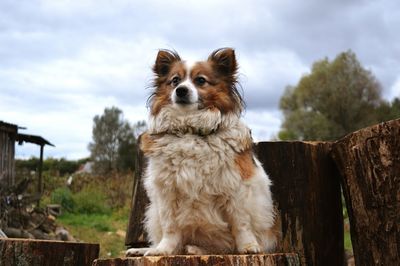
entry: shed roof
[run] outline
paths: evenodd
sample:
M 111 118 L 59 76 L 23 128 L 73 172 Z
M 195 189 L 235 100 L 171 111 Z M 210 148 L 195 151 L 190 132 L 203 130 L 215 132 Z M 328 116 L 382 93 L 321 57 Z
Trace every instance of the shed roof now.
M 5 122 L 0 120 L 0 131 L 2 131 L 15 134 L 17 133 L 17 129 L 18 129 L 17 125 L 12 124 L 8 123 Z
M 42 137 L 40 136 L 24 134 L 18 133 L 17 136 L 16 141 L 18 141 L 20 145 L 21 144 L 24 142 L 33 143 L 42 146 L 47 145 L 55 147 L 54 146 L 56 145 L 54 145 Z

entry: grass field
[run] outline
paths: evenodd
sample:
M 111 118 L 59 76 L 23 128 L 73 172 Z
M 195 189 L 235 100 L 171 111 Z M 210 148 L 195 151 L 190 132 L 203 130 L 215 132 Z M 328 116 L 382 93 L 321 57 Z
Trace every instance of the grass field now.
M 129 212 L 128 207 L 120 209 L 109 214 L 83 214 L 67 213 L 57 218 L 58 224 L 62 225 L 78 240 L 90 243 L 100 243 L 100 257 L 102 258 L 115 257 L 123 255 L 126 248 L 124 244 Z
M 72 185 L 68 187 L 64 185 L 54 188 L 47 196 L 43 197 L 41 203 L 43 207 L 50 203 L 62 205 L 62 215 L 57 218 L 57 224 L 65 227 L 74 238 L 80 241 L 100 244 L 100 258 L 116 257 L 123 255 L 126 248 L 124 244 L 130 209 L 130 204 L 133 179 L 130 173 L 125 175 L 117 175 L 106 177 L 79 176 Z

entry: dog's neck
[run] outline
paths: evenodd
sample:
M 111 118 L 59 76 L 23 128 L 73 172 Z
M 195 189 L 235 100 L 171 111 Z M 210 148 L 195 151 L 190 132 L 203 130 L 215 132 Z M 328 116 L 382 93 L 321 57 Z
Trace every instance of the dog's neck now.
M 240 120 L 240 117 L 236 114 L 230 114 L 222 115 L 218 109 L 183 110 L 172 106 L 165 106 L 156 116 L 150 116 L 149 123 L 149 134 L 172 134 L 176 135 L 193 134 L 204 136 L 206 136 L 228 128 L 233 123 Z

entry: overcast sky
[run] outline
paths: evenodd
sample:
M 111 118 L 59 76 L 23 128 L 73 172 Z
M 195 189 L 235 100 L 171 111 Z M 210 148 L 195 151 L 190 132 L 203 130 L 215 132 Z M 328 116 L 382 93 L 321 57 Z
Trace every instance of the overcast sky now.
M 400 0 L 367 1 L 360 0 L 320 1 L 315 0 L 299 1 L 278 0 L 274 1 L 225 1 L 207 0 L 197 1 L 69 0 L 0 0 L 0 120 L 26 127 L 20 132 L 42 136 L 57 146 L 45 148 L 45 156 L 74 159 L 89 156 L 87 145 L 91 140 L 93 117 L 102 113 L 105 107 L 116 106 L 123 110 L 125 118 L 133 123 L 147 118 L 146 100 L 149 94 L 148 86 L 152 77 L 151 68 L 159 48 L 175 49 L 185 59 L 206 59 L 211 51 L 220 47 L 235 47 L 240 67 L 240 79 L 248 107 L 244 117 L 257 140 L 267 140 L 276 135 L 280 127 L 282 116 L 278 108 L 279 100 L 286 86 L 297 84 L 302 75 L 309 73 L 312 63 L 325 57 L 332 60 L 338 53 L 351 49 L 356 53 L 363 66 L 372 71 L 383 86 L 383 97 L 389 100 L 400 95 Z M 39 148 L 34 145 L 26 145 L 17 148 L 17 157 L 39 156 Z

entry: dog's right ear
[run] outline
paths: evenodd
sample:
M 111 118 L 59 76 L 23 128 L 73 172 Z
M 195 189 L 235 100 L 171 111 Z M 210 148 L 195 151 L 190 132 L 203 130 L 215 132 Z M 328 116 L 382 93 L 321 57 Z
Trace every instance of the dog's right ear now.
M 166 76 L 169 72 L 173 63 L 181 60 L 179 56 L 175 51 L 168 50 L 164 49 L 166 50 L 159 50 L 154 67 L 153 68 L 153 72 L 159 77 Z

